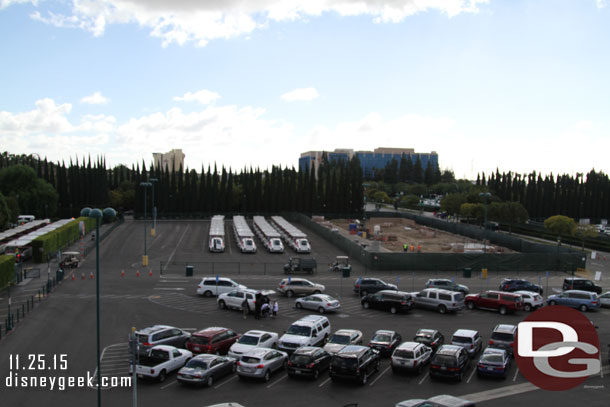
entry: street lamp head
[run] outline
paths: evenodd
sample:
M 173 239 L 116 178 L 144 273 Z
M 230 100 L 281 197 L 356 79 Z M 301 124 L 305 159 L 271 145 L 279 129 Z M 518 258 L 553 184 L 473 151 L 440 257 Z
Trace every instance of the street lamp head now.
M 103 212 L 103 217 L 105 220 L 106 221 L 110 221 L 115 219 L 116 217 L 117 211 L 110 207 L 106 207 L 102 212 Z
M 97 219 L 101 219 L 103 218 L 103 214 L 101 210 L 97 208 L 91 210 L 88 216 L 91 218 Z
M 87 207 L 86 207 L 82 209 L 81 208 L 80 216 L 83 217 L 89 217 L 90 211 L 91 213 L 91 208 Z

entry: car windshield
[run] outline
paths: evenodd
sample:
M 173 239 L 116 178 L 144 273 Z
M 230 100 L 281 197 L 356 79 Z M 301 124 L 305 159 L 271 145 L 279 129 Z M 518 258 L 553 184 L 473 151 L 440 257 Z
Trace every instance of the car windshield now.
M 501 354 L 495 353 L 487 353 L 482 355 L 481 360 L 481 361 L 497 363 L 503 363 L 503 358 Z
M 209 367 L 208 366 L 206 362 L 200 360 L 192 359 L 184 367 L 196 369 L 205 370 Z
M 371 341 L 374 342 L 390 342 L 391 340 L 391 336 L 387 334 L 375 334 L 372 339 Z
M 193 335 L 192 337 L 191 335 L 190 342 L 193 344 L 203 345 L 207 345 L 209 342 L 210 338 L 206 337 L 199 336 Z
M 472 342 L 471 338 L 467 337 L 457 336 L 453 336 L 452 341 L 452 342 L 459 343 L 468 344 L 472 343 Z
M 511 342 L 514 340 L 514 336 L 513 335 L 509 333 L 493 332 L 491 336 L 491 339 L 501 341 L 506 341 Z
M 402 358 L 413 359 L 414 357 L 414 352 L 410 350 L 398 349 L 394 352 L 394 356 L 400 357 Z
M 335 334 L 330 337 L 328 343 L 337 344 L 349 344 L 350 342 L 350 337 L 347 335 L 339 335 Z
M 239 344 L 250 345 L 257 345 L 259 341 L 259 338 L 254 336 L 247 335 L 243 335 L 238 341 Z
M 297 325 L 293 325 L 289 327 L 289 328 L 286 332 L 286 334 L 296 335 L 303 336 L 310 336 L 311 334 L 311 328 L 309 327 L 301 326 Z

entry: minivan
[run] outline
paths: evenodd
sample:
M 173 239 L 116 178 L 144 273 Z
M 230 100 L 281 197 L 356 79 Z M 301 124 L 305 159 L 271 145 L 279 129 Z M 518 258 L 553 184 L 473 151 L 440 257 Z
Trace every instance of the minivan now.
M 582 312 L 585 312 L 589 310 L 596 310 L 600 308 L 601 304 L 598 295 L 593 292 L 578 290 L 567 290 L 560 294 L 548 296 L 547 301 L 548 305 L 552 306 L 555 305 L 562 305 L 578 309 Z
M 428 288 L 419 292 L 414 298 L 415 306 L 419 308 L 423 308 L 437 311 L 442 314 L 449 312 L 456 312 L 465 308 L 464 295 L 461 291 L 453 291 L 436 288 Z

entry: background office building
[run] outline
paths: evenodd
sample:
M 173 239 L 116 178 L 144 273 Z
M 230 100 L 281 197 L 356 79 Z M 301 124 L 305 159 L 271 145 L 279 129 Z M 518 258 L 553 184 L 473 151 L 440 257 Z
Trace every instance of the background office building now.
M 373 178 L 376 169 L 382 169 L 394 159 L 399 163 L 403 155 L 415 165 L 418 155 L 422 165 L 422 169 L 425 171 L 428 165 L 433 165 L 433 168 L 438 167 L 438 154 L 434 151 L 427 153 L 416 153 L 412 148 L 391 148 L 381 147 L 371 151 L 355 151 L 352 149 L 336 149 L 333 151 L 310 151 L 302 153 L 299 159 L 299 166 L 300 170 L 305 170 L 305 168 L 314 169 L 317 178 L 318 168 L 322 160 L 322 155 L 326 152 L 329 162 L 336 161 L 347 160 L 355 156 L 359 158 L 364 178 L 369 179 Z
M 166 153 L 153 153 L 153 163 L 155 169 L 160 168 L 164 170 L 167 168 L 170 171 L 175 172 L 179 171 L 181 166 L 184 171 L 184 161 L 185 155 L 181 149 L 173 149 Z

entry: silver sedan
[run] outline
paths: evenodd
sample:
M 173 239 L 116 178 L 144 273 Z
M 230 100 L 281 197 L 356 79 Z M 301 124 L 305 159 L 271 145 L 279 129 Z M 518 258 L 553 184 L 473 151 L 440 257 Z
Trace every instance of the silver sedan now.
M 599 298 L 602 307 L 610 307 L 610 292 L 606 292 L 606 293 L 600 295 Z
M 177 380 L 182 383 L 189 384 L 207 385 L 209 387 L 213 386 L 214 381 L 224 376 L 232 373 L 236 371 L 236 361 L 232 358 L 207 354 L 201 354 L 193 358 L 182 368 L 177 372 Z
M 339 310 L 340 306 L 340 302 L 332 297 L 328 295 L 324 294 L 315 294 L 300 298 L 295 301 L 295 307 L 298 309 L 309 309 L 317 311 L 322 313 Z

